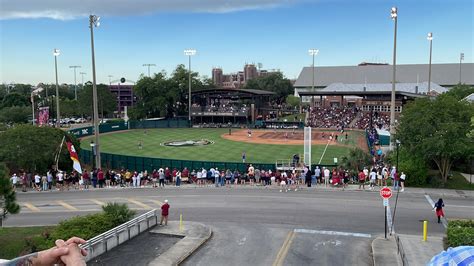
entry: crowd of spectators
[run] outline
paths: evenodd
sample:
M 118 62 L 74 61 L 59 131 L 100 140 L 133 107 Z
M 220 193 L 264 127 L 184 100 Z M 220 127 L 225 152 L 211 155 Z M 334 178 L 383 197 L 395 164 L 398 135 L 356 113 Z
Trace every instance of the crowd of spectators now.
M 204 106 L 202 106 L 196 103 L 192 105 L 192 107 L 199 108 L 203 112 L 207 112 L 226 113 L 233 112 L 246 113 L 249 109 L 246 104 L 241 104 L 228 100 L 223 100 L 219 101 L 211 102 L 210 105 Z
M 311 107 L 308 120 L 308 125 L 312 127 L 323 128 L 347 128 L 356 117 L 358 111 L 356 107 L 341 106 L 343 107 L 329 107 L 325 108 L 319 107 Z
M 355 122 L 353 127 L 359 129 L 366 129 L 370 128 L 371 114 L 372 116 L 372 126 L 373 128 L 382 129 L 388 129 L 388 128 L 390 124 L 390 116 L 375 112 L 374 113 L 368 112 L 364 112 Z

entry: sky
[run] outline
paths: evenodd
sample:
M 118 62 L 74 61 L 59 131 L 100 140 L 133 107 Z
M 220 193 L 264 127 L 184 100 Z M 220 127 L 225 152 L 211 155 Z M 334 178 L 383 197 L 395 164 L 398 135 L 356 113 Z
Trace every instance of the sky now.
M 315 66 L 358 65 L 361 61 L 392 63 L 394 23 L 390 18 L 390 7 L 398 6 L 397 64 L 425 64 L 429 62 L 429 42 L 426 38 L 428 32 L 433 32 L 433 63 L 458 63 L 461 51 L 465 54 L 464 63 L 473 63 L 474 6 L 472 0 L 231 0 L 16 0 L 0 0 L 0 83 L 53 83 L 55 79 L 53 48 L 60 49 L 61 53 L 58 58 L 58 78 L 60 83 L 74 83 L 74 71 L 68 66 L 81 65 L 77 70 L 77 83 L 83 82 L 79 72 L 85 72 L 84 81 L 92 80 L 91 45 L 88 15 L 92 13 L 101 17 L 99 27 L 94 29 L 97 83 L 108 83 L 110 74 L 113 81 L 123 77 L 134 82 L 143 74 L 147 74 L 147 69 L 143 64 L 157 64 L 151 68 L 152 73 L 164 70 L 169 74 L 180 64 L 188 65 L 188 59 L 183 53 L 184 49 L 193 48 L 198 51 L 192 58 L 191 68 L 202 76 L 211 77 L 212 67 L 222 67 L 225 74 L 240 71 L 246 63 L 262 63 L 262 69 L 279 69 L 287 78 L 296 79 L 303 67 L 312 65 L 312 59 L 307 50 L 313 48 L 319 49 L 319 53 L 315 58 Z

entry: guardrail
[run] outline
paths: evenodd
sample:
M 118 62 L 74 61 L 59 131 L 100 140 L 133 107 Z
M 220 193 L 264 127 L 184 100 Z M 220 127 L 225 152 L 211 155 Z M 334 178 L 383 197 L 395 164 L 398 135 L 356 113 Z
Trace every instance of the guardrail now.
M 158 218 L 159 212 L 156 208 L 112 229 L 90 239 L 84 244 L 80 247 L 88 250 L 88 254 L 86 258 L 86 262 L 98 256 L 127 241 L 136 236 L 142 232 L 147 230 L 151 227 L 158 224 Z
M 402 261 L 402 265 L 405 266 L 409 266 L 408 261 L 405 253 L 400 239 L 397 234 L 394 234 L 395 240 L 396 240 L 397 250 L 398 254 L 399 254 Z

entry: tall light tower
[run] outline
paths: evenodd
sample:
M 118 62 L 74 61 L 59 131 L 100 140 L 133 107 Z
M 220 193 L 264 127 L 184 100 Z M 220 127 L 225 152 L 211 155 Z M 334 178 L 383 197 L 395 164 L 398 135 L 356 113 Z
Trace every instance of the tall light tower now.
M 191 85 L 191 56 L 193 56 L 196 54 L 196 50 L 194 49 L 186 49 L 185 51 L 184 49 L 184 54 L 189 57 L 189 83 L 188 102 L 188 117 L 189 125 L 191 128 Z
M 314 92 L 315 80 L 315 57 L 319 52 L 319 50 L 317 49 L 309 49 L 308 52 L 312 57 L 312 90 L 310 91 Z M 314 107 L 314 97 L 312 97 L 311 105 Z
M 73 68 L 74 70 L 74 80 L 75 88 L 74 86 L 75 92 L 75 99 L 77 102 L 77 89 L 76 74 L 76 70 L 77 68 L 81 68 L 81 66 L 77 65 L 73 65 L 75 66 L 69 66 L 69 68 Z
M 86 75 L 86 73 L 84 72 L 80 72 L 80 74 L 82 77 L 82 89 L 84 86 L 84 75 Z
M 157 65 L 155 64 L 143 64 L 144 67 L 145 65 L 148 69 L 148 77 L 152 77 L 150 75 L 150 67 L 155 66 Z
M 461 77 L 462 73 L 461 75 L 462 71 L 461 73 L 462 67 L 462 62 L 464 59 L 464 53 L 460 53 L 460 57 L 459 70 L 459 84 L 461 84 L 462 80 L 462 75 Z
M 428 41 L 429 39 L 430 45 L 430 49 L 429 62 L 429 66 L 428 83 L 428 90 L 427 94 L 429 95 L 430 94 L 431 80 L 431 71 L 432 53 L 432 44 L 433 36 L 432 32 L 429 32 L 427 36 Z
M 57 58 L 60 54 L 60 50 L 58 49 L 54 49 L 53 52 L 53 54 L 55 58 L 55 71 L 56 89 L 56 102 L 57 108 L 56 112 L 57 114 L 56 123 L 56 127 L 59 128 L 60 128 L 60 116 L 59 97 L 59 88 L 58 79 L 57 62 Z
M 95 61 L 94 46 L 94 40 L 93 31 L 94 27 L 98 27 L 100 24 L 100 17 L 93 15 L 89 15 L 89 23 L 91 38 L 92 63 L 93 88 L 93 108 L 94 116 L 93 114 L 94 122 L 95 148 L 96 157 L 95 155 L 96 165 L 97 169 L 101 167 L 100 145 L 99 140 L 99 128 L 98 105 L 97 93 L 96 78 Z
M 396 49 L 397 27 L 397 16 L 398 18 L 397 10 L 398 12 L 397 7 L 392 7 L 391 10 L 391 17 L 393 21 L 394 19 L 394 36 L 393 57 L 393 63 L 392 67 L 393 71 L 392 82 L 391 101 L 390 116 L 390 134 L 391 138 L 390 143 L 390 150 L 392 150 L 393 145 L 392 145 L 394 137 L 395 131 L 395 93 L 396 71 Z
M 114 76 L 112 75 L 108 75 L 109 81 L 109 85 L 111 85 L 111 78 Z

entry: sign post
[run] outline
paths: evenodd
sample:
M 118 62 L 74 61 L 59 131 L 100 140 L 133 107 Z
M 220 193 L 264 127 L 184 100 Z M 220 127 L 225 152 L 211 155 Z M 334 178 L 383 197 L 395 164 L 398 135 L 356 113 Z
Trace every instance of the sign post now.
M 392 194 L 392 190 L 388 187 L 383 187 L 380 191 L 380 195 L 383 199 L 383 203 L 385 214 L 385 239 L 387 239 L 387 209 L 389 201 L 388 201 L 390 197 L 391 199 Z

